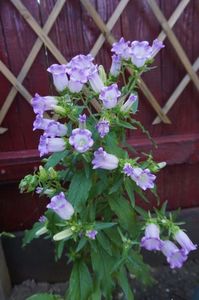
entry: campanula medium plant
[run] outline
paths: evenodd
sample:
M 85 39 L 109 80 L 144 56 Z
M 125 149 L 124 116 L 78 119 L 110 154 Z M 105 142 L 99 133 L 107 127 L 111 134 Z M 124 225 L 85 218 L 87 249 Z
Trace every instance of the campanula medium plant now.
M 36 93 L 31 103 L 36 116 L 32 130 L 43 129 L 38 148 L 44 164 L 32 175 L 27 175 L 20 183 L 21 192 L 35 192 L 50 199 L 45 212 L 31 230 L 26 232 L 24 244 L 29 243 L 33 238 L 43 235 L 54 240 L 57 259 L 66 254 L 68 262 L 72 262 L 72 270 L 66 295 L 66 299 L 73 300 L 84 300 L 113 299 L 113 292 L 117 285 L 122 289 L 127 300 L 133 299 L 133 293 L 129 284 L 128 273 L 132 274 L 144 283 L 149 283 L 151 279 L 148 266 L 143 262 L 141 248 L 151 251 L 162 252 L 171 268 L 180 268 L 187 259 L 189 252 L 196 248 L 187 235 L 172 218 L 165 213 L 165 205 L 151 213 L 143 210 L 137 203 L 138 198 L 143 201 L 147 201 L 144 191 L 148 190 L 157 195 L 155 185 L 157 173 L 167 164 L 163 162 L 155 162 L 150 154 L 140 158 L 133 148 L 129 145 L 126 139 L 126 131 L 140 129 L 150 137 L 148 133 L 134 117 L 138 109 L 138 96 L 137 91 L 140 75 L 149 70 L 155 56 L 164 45 L 159 41 L 155 39 L 151 47 L 147 41 L 129 43 L 122 38 L 112 46 L 112 64 L 108 75 L 102 66 L 94 65 L 94 58 L 90 55 L 78 55 L 72 58 L 70 62 L 65 65 L 54 64 L 47 69 L 52 75 L 54 85 L 59 95 L 55 96 L 42 96 Z M 91 104 L 97 100 L 100 111 L 96 112 Z M 127 69 L 131 70 L 131 75 L 127 75 Z

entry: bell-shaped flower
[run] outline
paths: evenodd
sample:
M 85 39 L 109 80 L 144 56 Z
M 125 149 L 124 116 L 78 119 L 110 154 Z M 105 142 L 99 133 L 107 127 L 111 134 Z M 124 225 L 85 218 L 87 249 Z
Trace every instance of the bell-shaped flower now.
M 104 151 L 102 147 L 101 147 L 96 151 L 94 153 L 94 159 L 92 160 L 93 168 L 94 169 L 98 169 L 98 168 L 102 169 L 111 170 L 115 169 L 118 167 L 119 159 L 114 155 L 110 154 L 105 151 Z
M 40 156 L 42 156 L 49 153 L 58 152 L 62 151 L 66 148 L 66 144 L 63 138 L 52 138 L 45 136 L 47 135 L 43 135 L 40 137 L 40 141 L 39 144 L 38 149 L 40 152 Z
M 131 94 L 125 103 L 121 106 L 120 110 L 123 112 L 128 112 L 131 108 L 134 102 L 137 101 L 138 98 L 137 95 L 133 94 Z
M 105 87 L 101 90 L 99 97 L 100 100 L 102 100 L 104 108 L 109 109 L 113 108 L 117 105 L 118 101 L 118 97 L 122 96 L 121 95 L 121 93 L 118 88 L 117 84 L 112 84 L 112 85 Z
M 68 87 L 71 93 L 78 93 L 82 90 L 83 86 L 83 84 L 81 82 L 72 80 L 73 79 L 70 79 L 68 85 Z
M 70 202 L 67 200 L 63 192 L 61 192 L 61 193 L 53 197 L 52 196 L 50 203 L 46 207 L 52 210 L 63 219 L 66 220 L 70 220 L 74 213 L 74 209 Z
M 110 127 L 110 122 L 104 119 L 101 120 L 97 123 L 96 128 L 101 138 L 105 138 L 103 137 L 105 136 L 109 133 Z
M 43 116 L 38 114 L 37 116 L 36 114 L 36 118 L 34 122 L 33 123 L 33 131 L 38 130 L 36 129 L 40 129 L 45 130 L 51 122 L 54 122 L 52 121 L 54 120 L 50 119 L 43 118 Z
M 45 130 L 45 135 L 49 137 L 57 137 L 55 136 L 60 137 L 65 136 L 67 133 L 67 127 L 65 125 L 60 123 L 56 121 L 52 121 L 47 127 Z
M 146 41 L 138 42 L 140 41 L 135 41 L 131 43 L 131 60 L 134 65 L 139 68 L 143 67 L 146 62 L 146 61 L 150 59 L 152 55 L 152 48 L 150 47 L 148 42 Z
M 156 39 L 153 41 L 152 47 L 152 51 L 151 56 L 154 57 L 161 49 L 165 47 L 165 46 L 160 40 Z
M 197 249 L 197 245 L 194 245 L 188 236 L 183 230 L 179 229 L 179 231 L 178 229 L 174 235 L 174 238 L 184 250 L 187 255 L 189 252 Z
M 128 163 L 127 162 L 124 166 L 123 171 L 126 175 L 131 177 L 131 179 L 135 181 L 136 185 L 140 187 L 141 189 L 145 190 L 149 188 L 153 188 L 154 186 L 154 181 L 156 178 L 156 176 L 155 175 L 151 173 L 149 169 L 142 169 L 138 167 L 133 167 Z
M 92 138 L 92 132 L 86 129 L 77 128 L 73 130 L 72 129 L 72 134 L 69 139 L 69 143 L 74 147 L 77 152 L 83 153 L 87 151 L 92 147 L 94 142 Z
M 32 97 L 31 103 L 33 107 L 33 109 L 36 114 L 43 115 L 44 112 L 50 110 L 54 110 L 56 107 L 58 103 L 58 101 L 55 97 L 49 96 L 45 96 L 43 97 L 36 93 L 34 97 L 33 99 Z
M 88 70 L 93 67 L 93 63 L 92 62 L 94 59 L 92 55 L 91 54 L 85 55 L 80 54 L 72 58 L 71 60 L 66 66 L 67 73 L 70 75 L 72 74 L 74 68 L 77 68 L 83 70 Z
M 130 49 L 129 44 L 130 42 L 128 41 L 126 42 L 123 37 L 117 42 L 115 44 L 114 42 L 111 50 L 113 52 L 117 55 L 121 56 L 123 59 L 128 60 L 130 57 Z
M 175 268 L 180 268 L 184 265 L 183 264 L 187 259 L 187 255 L 184 250 L 185 249 L 180 249 L 172 242 L 168 240 L 165 240 L 164 242 L 163 240 L 163 244 L 161 249 L 162 253 L 166 256 L 167 260 L 167 261 L 172 269 Z
M 61 92 L 65 89 L 67 88 L 68 84 L 68 78 L 66 74 L 66 65 L 62 64 L 63 65 L 56 64 L 52 64 L 47 70 L 48 72 L 52 74 L 53 78 L 53 83 L 57 91 Z
M 112 58 L 112 62 L 110 70 L 110 74 L 115 77 L 117 77 L 119 75 L 121 68 L 122 60 L 120 55 L 113 55 Z
M 153 223 L 150 223 L 149 225 L 148 223 L 145 229 L 145 236 L 142 238 L 141 243 L 141 247 L 142 247 L 150 251 L 155 250 L 161 250 L 162 244 L 162 242 L 160 238 L 160 233 L 159 226 Z
M 100 93 L 103 88 L 104 88 L 104 84 L 102 80 L 99 75 L 97 66 L 94 66 L 90 69 L 88 77 L 89 81 L 90 84 L 92 88 L 96 93 Z

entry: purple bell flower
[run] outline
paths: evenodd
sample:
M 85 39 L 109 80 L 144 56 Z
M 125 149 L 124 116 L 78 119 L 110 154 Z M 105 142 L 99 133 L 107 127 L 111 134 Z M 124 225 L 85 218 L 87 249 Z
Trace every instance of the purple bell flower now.
M 102 120 L 101 120 L 97 123 L 96 128 L 101 138 L 105 138 L 103 137 L 106 136 L 109 132 L 110 126 L 110 122 L 104 119 Z
M 124 59 L 127 60 L 130 58 L 130 50 L 129 43 L 131 42 L 127 41 L 126 43 L 123 37 L 118 41 L 119 42 L 113 43 L 113 47 L 112 47 L 111 51 L 120 56 Z
M 40 137 L 40 141 L 39 144 L 38 149 L 40 152 L 40 156 L 42 156 L 49 153 L 58 152 L 62 151 L 66 148 L 66 144 L 63 138 L 50 138 L 45 135 L 43 135 Z
M 99 75 L 97 66 L 93 66 L 90 70 L 89 73 L 89 77 L 88 75 L 89 82 L 92 88 L 96 93 L 100 93 L 101 91 L 104 87 L 104 82 L 103 84 L 102 80 Z
M 92 138 L 92 134 L 89 130 L 85 129 L 77 128 L 73 130 L 72 129 L 72 134 L 69 139 L 69 143 L 74 147 L 77 152 L 83 153 L 87 151 L 92 147 L 94 142 Z
M 144 169 L 144 170 L 138 167 L 133 167 L 128 163 L 127 162 L 124 166 L 123 170 L 124 174 L 131 177 L 132 181 L 133 179 L 137 185 L 138 186 L 142 189 L 145 190 L 149 188 L 153 188 L 154 186 L 154 182 L 153 182 L 156 178 L 156 176 L 155 175 L 151 173 L 149 169 Z
M 187 255 L 189 252 L 197 249 L 197 245 L 194 245 L 190 239 L 184 231 L 179 229 L 176 233 L 175 232 L 174 238 L 180 245 L 184 250 Z
M 124 112 L 128 112 L 131 108 L 134 102 L 137 101 L 137 97 L 138 99 L 137 95 L 133 94 L 131 94 L 127 100 L 121 107 L 121 111 Z
M 74 68 L 77 68 L 83 70 L 88 70 L 94 66 L 94 64 L 92 62 L 94 59 L 92 55 L 91 54 L 85 55 L 80 54 L 72 58 L 71 60 L 66 66 L 67 73 L 70 75 L 72 74 Z
M 180 249 L 172 242 L 168 240 L 164 240 L 166 241 L 163 241 L 163 244 L 161 249 L 162 253 L 166 256 L 167 260 L 167 261 L 170 265 L 171 268 L 180 268 L 182 267 L 184 262 L 187 260 L 187 256 L 184 250 L 185 249 Z
M 117 157 L 114 155 L 110 154 L 105 151 L 104 151 L 102 147 L 101 147 L 96 151 L 94 153 L 94 159 L 92 160 L 93 168 L 94 169 L 100 168 L 101 169 L 112 170 L 117 168 L 118 166 L 119 161 Z
M 74 67 L 71 71 L 70 80 L 81 83 L 82 84 L 86 83 L 88 80 L 88 70 L 80 69 L 78 67 Z
M 118 97 L 122 96 L 121 95 L 121 93 L 118 88 L 117 84 L 113 84 L 107 87 L 104 87 L 100 93 L 99 99 L 102 100 L 103 104 L 103 105 L 106 109 L 110 109 L 115 107 L 117 105 L 118 101 Z
M 55 136 L 60 137 L 65 136 L 67 133 L 67 127 L 63 124 L 60 123 L 56 121 L 53 121 L 50 123 L 49 124 L 45 130 L 45 135 L 49 137 L 57 137 Z
M 51 198 L 51 202 L 47 205 L 47 208 L 51 209 L 63 219 L 66 220 L 70 220 L 74 213 L 74 209 L 70 202 L 66 199 L 64 194 L 62 191 L 61 193 Z
M 161 49 L 165 47 L 165 46 L 160 40 L 156 39 L 153 41 L 152 48 L 152 52 L 151 56 L 154 57 Z
M 43 97 L 36 93 L 34 97 L 33 99 L 32 97 L 31 103 L 33 107 L 33 109 L 36 114 L 43 115 L 44 112 L 50 110 L 54 110 L 56 107 L 58 103 L 58 101 L 55 97 L 49 96 L 45 96 Z
M 37 130 L 38 129 L 46 130 L 46 129 L 51 122 L 53 122 L 53 120 L 51 119 L 47 119 L 43 118 L 44 117 L 38 114 L 37 116 L 36 114 L 36 118 L 33 124 L 33 131 Z
M 146 41 L 138 42 L 140 41 L 135 41 L 131 43 L 131 60 L 134 65 L 139 68 L 143 66 L 144 66 L 145 62 L 151 58 L 152 54 L 152 48 L 150 47 L 148 42 Z
M 112 58 L 112 62 L 110 70 L 110 74 L 115 77 L 117 77 L 119 75 L 121 68 L 122 61 L 121 56 L 117 55 L 113 55 Z
M 42 216 L 40 216 L 39 221 L 40 223 L 44 223 L 48 220 L 47 219 L 43 214 Z
M 62 65 L 57 64 L 53 64 L 46 70 L 51 73 L 53 77 L 53 83 L 57 91 L 61 92 L 65 89 L 67 88 L 68 84 L 68 78 L 66 74 L 66 65 L 62 64 Z
M 87 230 L 86 232 L 86 236 L 91 239 L 94 240 L 95 240 L 96 236 L 98 232 L 95 230 Z
M 68 85 L 68 87 L 71 93 L 78 93 L 82 90 L 83 86 L 83 84 L 81 82 L 72 80 L 73 79 L 70 79 Z
M 162 242 L 159 235 L 160 235 L 160 231 L 158 226 L 156 224 L 152 223 L 151 223 L 147 225 L 145 231 L 145 236 L 142 238 L 141 243 L 141 247 L 142 247 L 150 251 L 155 250 L 159 251 L 160 249 L 161 251 L 162 243 Z

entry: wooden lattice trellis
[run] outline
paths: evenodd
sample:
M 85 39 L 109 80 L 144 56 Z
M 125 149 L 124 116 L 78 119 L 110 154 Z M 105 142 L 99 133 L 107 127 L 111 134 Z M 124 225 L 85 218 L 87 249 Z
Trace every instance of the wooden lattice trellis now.
M 43 44 L 44 44 L 60 64 L 66 64 L 67 61 L 48 36 L 48 34 L 59 15 L 66 1 L 67 0 L 57 0 L 55 5 L 46 22 L 42 29 L 37 22 L 32 16 L 28 9 L 24 6 L 20 0 L 10 0 L 32 29 L 36 33 L 38 37 L 17 77 L 13 74 L 4 63 L 0 60 L 0 70 L 13 86 L 5 100 L 0 112 L 0 126 L 2 123 L 18 91 L 29 103 L 32 97 L 31 95 L 23 85 L 23 82 L 39 52 Z M 167 21 L 155 0 L 148 0 L 148 3 L 163 29 L 157 38 L 163 41 L 167 36 L 170 41 L 180 60 L 187 72 L 186 76 L 183 78 L 167 101 L 163 108 L 161 108 L 158 102 L 143 80 L 141 78 L 139 85 L 146 98 L 157 114 L 157 116 L 153 122 L 153 124 L 163 123 L 170 124 L 171 122 L 167 114 L 179 97 L 190 81 L 192 80 L 197 89 L 199 90 L 199 79 L 196 73 L 199 67 L 199 56 L 193 65 L 192 65 L 172 29 L 179 18 L 190 1 L 191 0 L 181 0 L 168 21 Z M 121 0 L 106 25 L 89 0 L 80 0 L 83 6 L 88 12 L 101 32 L 90 52 L 94 56 L 96 56 L 106 39 L 111 46 L 116 40 L 111 32 L 111 31 L 130 0 Z M 96 99 L 92 103 L 97 110 L 99 110 L 99 105 Z M 0 127 L 0 133 L 1 134 L 7 130 L 6 128 Z

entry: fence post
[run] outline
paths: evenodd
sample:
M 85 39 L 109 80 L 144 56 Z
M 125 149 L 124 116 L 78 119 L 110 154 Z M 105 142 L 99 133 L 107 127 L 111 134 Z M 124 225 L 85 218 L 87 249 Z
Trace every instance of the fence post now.
M 9 275 L 7 265 L 6 263 L 4 254 L 1 241 L 0 239 L 0 299 L 2 300 L 6 300 L 8 297 L 10 293 L 11 289 L 11 284 Z

